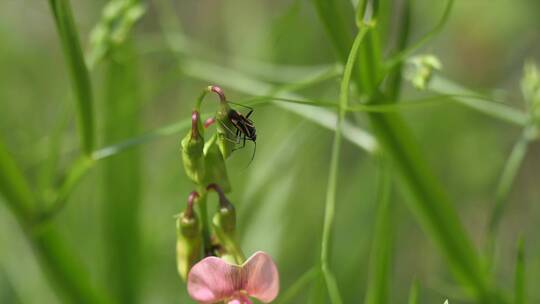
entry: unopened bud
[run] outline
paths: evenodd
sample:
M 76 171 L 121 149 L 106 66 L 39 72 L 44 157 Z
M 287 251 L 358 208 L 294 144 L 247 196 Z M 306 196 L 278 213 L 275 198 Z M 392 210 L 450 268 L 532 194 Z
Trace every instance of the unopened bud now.
M 206 167 L 204 182 L 205 185 L 212 184 L 219 184 L 224 192 L 228 193 L 231 189 L 230 183 L 228 177 L 225 161 L 217 144 L 218 140 L 216 134 L 205 144 L 205 169 Z
M 190 131 L 183 139 L 181 143 L 182 149 L 182 157 L 185 171 L 188 177 L 197 184 L 201 184 L 203 182 L 205 173 L 204 146 L 203 128 L 200 119 L 199 111 L 193 111 L 192 116 L 192 127 Z
M 219 207 L 212 220 L 212 225 L 219 244 L 222 246 L 224 253 L 233 257 L 236 263 L 242 263 L 245 258 L 240 248 L 236 235 L 236 214 L 234 206 L 230 202 L 217 184 L 210 184 L 207 189 L 216 191 L 219 197 Z
M 177 228 L 177 243 L 176 247 L 177 257 L 177 263 L 178 271 L 182 279 L 186 281 L 187 275 L 191 267 L 199 261 L 203 256 L 203 244 L 201 232 L 201 226 L 193 207 L 195 202 L 199 196 L 197 192 L 192 192 L 189 197 L 188 201 L 188 205 L 185 211 L 178 216 L 176 224 Z

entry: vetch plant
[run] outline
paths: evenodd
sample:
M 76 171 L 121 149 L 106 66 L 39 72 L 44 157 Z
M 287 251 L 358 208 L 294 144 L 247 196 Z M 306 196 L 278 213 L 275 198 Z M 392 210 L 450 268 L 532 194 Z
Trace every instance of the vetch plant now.
M 277 295 L 279 288 L 279 280 L 277 268 L 268 254 L 259 251 L 246 261 L 236 235 L 236 210 L 225 194 L 231 191 L 225 161 L 234 151 L 242 133 L 242 127 L 231 113 L 236 113 L 229 105 L 221 88 L 210 85 L 199 97 L 192 112 L 191 121 L 191 128 L 181 142 L 183 163 L 186 174 L 196 185 L 197 189 L 190 194 L 186 209 L 177 216 L 177 261 L 179 274 L 183 280 L 187 280 L 187 285 L 190 296 L 201 303 L 215 303 L 223 301 L 230 304 L 251 303 L 249 296 L 257 298 L 265 303 L 273 300 Z M 201 103 L 208 92 L 215 92 L 219 97 L 219 105 L 214 117 L 209 118 L 203 125 L 200 112 Z M 209 192 L 216 192 L 219 202 L 217 210 L 210 220 L 208 214 L 207 200 Z M 205 131 L 216 121 L 218 130 L 205 142 Z

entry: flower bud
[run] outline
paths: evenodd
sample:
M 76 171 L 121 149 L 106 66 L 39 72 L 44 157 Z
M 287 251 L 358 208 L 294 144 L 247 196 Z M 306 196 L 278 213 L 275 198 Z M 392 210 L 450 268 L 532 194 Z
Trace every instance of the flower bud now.
M 205 172 L 204 143 L 203 130 L 198 111 L 193 111 L 192 116 L 192 127 L 190 131 L 183 139 L 181 143 L 184 169 L 188 177 L 195 183 L 199 184 L 203 183 Z
M 214 229 L 215 234 L 220 244 L 223 248 L 225 253 L 232 256 L 237 263 L 241 263 L 245 258 L 238 243 L 236 235 L 236 214 L 234 206 L 228 201 L 220 187 L 216 184 L 210 184 L 207 189 L 216 191 L 219 197 L 219 206 L 217 211 L 212 220 L 212 224 Z
M 433 55 L 422 55 L 413 57 L 409 60 L 410 66 L 405 75 L 407 79 L 411 81 L 414 87 L 420 90 L 426 89 L 430 81 L 435 70 L 440 70 L 442 67 L 442 65 L 438 58 Z
M 191 267 L 199 261 L 203 256 L 203 250 L 201 230 L 201 226 L 193 207 L 194 202 L 198 199 L 199 196 L 197 192 L 192 192 L 189 197 L 188 201 L 188 205 L 185 211 L 178 216 L 176 224 L 177 228 L 177 243 L 176 247 L 177 257 L 177 263 L 178 271 L 182 279 L 186 281 L 187 275 Z
M 215 134 L 206 144 L 204 149 L 205 159 L 205 168 L 206 168 L 204 180 L 204 185 L 213 184 L 219 184 L 222 188 L 224 192 L 229 192 L 231 188 L 224 159 L 218 146 L 218 140 Z

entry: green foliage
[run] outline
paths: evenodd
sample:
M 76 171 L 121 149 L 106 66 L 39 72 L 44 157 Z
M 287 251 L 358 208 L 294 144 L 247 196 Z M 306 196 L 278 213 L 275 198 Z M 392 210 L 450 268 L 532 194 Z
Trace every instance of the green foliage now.
M 0 3 L 0 133 L 0 199 L 12 214 L 0 211 L 0 284 L 0 301 L 37 299 L 51 285 L 62 303 L 191 303 L 174 267 L 176 257 L 182 278 L 203 255 L 220 249 L 222 256 L 237 264 L 244 259 L 243 250 L 268 250 L 279 264 L 282 290 L 277 303 L 357 303 L 422 302 L 527 303 L 539 297 L 537 289 L 527 289 L 527 278 L 536 278 L 534 249 L 526 255 L 531 267 L 525 268 L 524 240 L 519 241 L 516 259 L 507 252 L 516 235 L 523 234 L 530 248 L 535 248 L 534 225 L 538 218 L 531 205 L 536 200 L 534 150 L 539 134 L 540 74 L 533 61 L 526 62 L 520 83 L 521 56 L 535 45 L 529 30 L 538 27 L 534 0 L 517 3 L 401 1 L 384 0 L 374 1 L 323 0 L 284 2 L 199 3 L 195 5 L 165 0 L 145 3 L 135 0 L 84 2 L 48 0 L 57 33 L 39 15 L 39 5 L 27 8 L 17 2 Z M 212 101 L 197 105 L 199 139 L 193 140 L 190 128 L 193 96 L 212 83 L 223 87 L 232 101 L 253 107 L 258 137 L 256 159 L 245 168 L 252 146 L 234 152 L 234 127 L 227 116 L 230 110 L 245 111 L 233 104 Z M 217 182 L 236 204 L 234 210 L 221 203 L 217 211 L 206 185 Z M 184 212 L 174 221 L 183 194 L 193 190 L 201 194 L 190 218 Z M 178 137 L 187 133 L 180 146 L 187 177 L 179 172 Z M 214 116 L 216 132 L 203 130 L 202 121 Z M 389 195 L 390 176 L 395 176 L 401 191 Z M 383 153 L 388 158 L 385 170 L 373 165 Z M 21 235 L 27 239 L 33 253 L 14 241 Z M 515 259 L 514 286 L 504 279 L 513 276 L 510 265 Z M 68 74 L 56 65 L 64 57 Z M 425 287 L 420 294 L 417 276 Z M 407 62 L 416 70 L 404 71 Z M 433 251 L 426 241 L 436 244 Z

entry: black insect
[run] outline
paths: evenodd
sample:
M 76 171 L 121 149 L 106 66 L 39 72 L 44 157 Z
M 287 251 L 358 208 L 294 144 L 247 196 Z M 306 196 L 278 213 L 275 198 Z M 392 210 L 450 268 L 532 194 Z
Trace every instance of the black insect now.
M 228 130 L 235 133 L 236 139 L 235 144 L 241 144 L 241 146 L 234 149 L 237 150 L 245 147 L 247 141 L 251 141 L 255 144 L 254 149 L 250 162 L 254 159 L 255 154 L 256 150 L 256 141 L 257 137 L 256 133 L 256 129 L 253 122 L 250 117 L 254 110 L 250 107 L 230 102 L 228 102 L 249 109 L 249 112 L 245 115 L 231 108 L 228 113 L 228 117 L 235 129 L 236 130 Z

